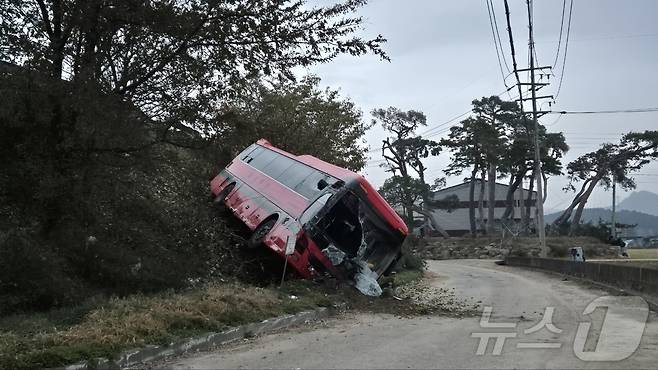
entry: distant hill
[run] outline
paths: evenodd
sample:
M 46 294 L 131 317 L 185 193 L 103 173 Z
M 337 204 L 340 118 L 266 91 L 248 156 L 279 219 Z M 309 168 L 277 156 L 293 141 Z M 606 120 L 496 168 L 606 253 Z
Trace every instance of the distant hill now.
M 651 215 L 658 216 L 658 194 L 653 193 L 648 191 L 638 191 L 632 193 L 625 199 L 618 204 L 618 210 L 624 210 L 635 211 L 640 212 Z
M 631 224 L 638 224 L 634 231 L 635 236 L 654 236 L 658 235 L 658 216 L 635 211 L 623 210 L 619 210 L 616 218 L 618 223 Z M 602 208 L 586 208 L 583 212 L 582 220 L 584 223 L 589 222 L 597 224 L 600 219 L 606 222 L 610 222 L 611 218 L 611 210 Z M 544 220 L 548 223 L 553 222 L 560 214 L 560 212 L 546 215 Z

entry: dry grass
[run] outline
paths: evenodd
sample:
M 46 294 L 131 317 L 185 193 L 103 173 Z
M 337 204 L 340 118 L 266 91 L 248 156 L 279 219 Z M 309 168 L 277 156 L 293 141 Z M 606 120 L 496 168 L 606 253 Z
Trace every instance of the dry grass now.
M 628 253 L 630 258 L 637 259 L 658 259 L 658 249 L 628 249 Z
M 445 312 L 437 305 L 450 297 L 439 296 L 431 306 L 407 299 L 400 301 L 390 295 L 376 299 L 364 296 L 348 286 L 337 289 L 321 286 L 306 280 L 287 281 L 282 288 L 262 288 L 236 283 L 211 284 L 201 288 L 184 292 L 171 292 L 147 296 L 139 295 L 107 300 L 97 299 L 77 307 L 55 310 L 51 312 L 9 316 L 0 319 L 0 369 L 26 369 L 62 366 L 87 359 L 112 356 L 126 349 L 138 348 L 148 344 L 162 344 L 177 339 L 225 329 L 229 327 L 323 306 L 334 305 L 362 311 L 412 315 Z M 422 271 L 400 271 L 386 281 L 386 290 L 390 292 L 400 286 L 419 284 Z
M 0 369 L 37 368 L 59 366 L 89 358 L 112 355 L 126 349 L 151 344 L 165 343 L 175 338 L 211 331 L 218 331 L 229 327 L 289 313 L 331 303 L 324 294 L 308 287 L 306 283 L 290 283 L 284 290 L 246 286 L 239 284 L 214 284 L 195 291 L 144 296 L 138 295 L 123 299 L 113 299 L 91 310 L 76 323 L 68 325 L 63 322 L 55 322 L 40 314 L 32 318 L 23 315 L 3 318 L 0 322 Z M 295 299 L 291 298 L 292 293 L 296 295 Z
M 172 331 L 191 329 L 221 330 L 231 325 L 235 325 L 282 313 L 280 307 L 283 303 L 277 293 L 269 289 L 246 287 L 236 285 L 211 285 L 199 292 L 150 297 L 136 296 L 126 299 L 114 299 L 108 305 L 89 314 L 84 322 L 69 329 L 58 336 L 58 344 L 72 344 L 82 342 L 102 344 L 142 344 L 146 341 L 156 341 L 161 338 L 167 338 Z

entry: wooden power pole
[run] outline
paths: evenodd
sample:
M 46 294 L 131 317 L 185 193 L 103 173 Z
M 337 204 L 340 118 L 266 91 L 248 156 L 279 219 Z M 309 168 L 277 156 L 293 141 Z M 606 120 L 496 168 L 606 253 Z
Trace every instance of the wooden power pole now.
M 544 185 L 543 182 L 541 156 L 540 148 L 539 131 L 536 90 L 535 81 L 535 60 L 532 11 L 532 0 L 527 0 L 528 12 L 529 34 L 530 80 L 530 85 L 533 116 L 534 134 L 534 175 L 537 185 L 537 198 L 536 202 L 537 216 L 537 229 L 540 245 L 540 257 L 546 257 L 548 253 L 546 245 L 543 200 L 543 189 Z
M 529 68 L 518 68 L 515 53 L 512 28 L 508 0 L 504 0 L 506 19 L 511 52 L 512 57 L 513 71 L 517 81 L 516 85 L 519 95 L 518 99 L 524 120 L 526 119 L 526 114 L 524 108 L 524 101 L 532 100 L 532 114 L 534 129 L 534 163 L 533 170 L 534 178 L 537 183 L 536 210 L 537 212 L 536 220 L 540 246 L 540 254 L 543 258 L 548 254 L 545 237 L 545 228 L 543 202 L 544 198 L 544 188 L 542 172 L 540 142 L 538 118 L 549 112 L 537 110 L 537 99 L 553 99 L 552 95 L 537 96 L 536 91 L 548 85 L 548 82 L 542 83 L 536 82 L 535 73 L 536 70 L 550 70 L 552 66 L 536 66 L 534 38 L 533 33 L 532 0 L 526 0 L 528 9 L 529 44 Z M 519 72 L 530 72 L 530 82 L 521 82 Z M 524 98 L 523 86 L 529 86 L 531 94 L 531 98 Z
M 617 179 L 615 179 L 615 175 L 613 173 L 612 178 L 612 220 L 610 220 L 610 233 L 612 236 L 612 240 L 617 240 Z

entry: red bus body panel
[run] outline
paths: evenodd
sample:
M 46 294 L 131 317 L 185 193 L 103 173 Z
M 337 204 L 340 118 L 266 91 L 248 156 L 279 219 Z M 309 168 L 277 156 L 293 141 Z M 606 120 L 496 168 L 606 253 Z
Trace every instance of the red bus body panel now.
M 296 222 L 301 230 L 301 226 L 297 220 L 313 200 L 308 199 L 264 173 L 244 162 L 240 158 L 236 158 L 209 183 L 213 200 L 229 185 L 233 185 L 233 189 L 221 200 L 247 226 L 253 230 L 267 218 L 277 216 L 277 222 L 264 239 L 264 244 L 279 255 L 285 257 L 286 239 L 291 238 L 304 247 L 295 250 L 288 258 L 289 264 L 303 277 L 308 278 L 316 274 L 309 262 L 311 258 L 321 262 L 332 275 L 341 278 L 341 272 L 336 269 L 311 238 L 307 236 L 301 231 L 294 236 L 286 225 Z M 349 170 L 331 164 L 309 155 L 296 156 L 273 146 L 266 139 L 261 139 L 256 144 L 295 160 L 347 183 L 356 182 L 366 196 L 368 202 L 389 225 L 391 229 L 396 230 L 405 237 L 408 231 L 406 224 L 375 189 L 360 175 Z

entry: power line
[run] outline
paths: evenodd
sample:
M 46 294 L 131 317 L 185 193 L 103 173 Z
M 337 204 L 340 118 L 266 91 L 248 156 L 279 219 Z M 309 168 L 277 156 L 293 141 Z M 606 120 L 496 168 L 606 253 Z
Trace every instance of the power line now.
M 532 49 L 534 56 L 536 65 L 540 65 L 540 63 L 537 55 L 537 51 L 533 39 L 533 45 Z M 530 7 L 529 12 L 530 10 L 530 19 L 533 20 L 534 20 L 534 4 L 532 1 L 528 1 L 530 2 L 528 3 Z
M 436 126 L 429 130 L 427 130 L 419 135 L 420 136 L 424 137 L 428 137 L 437 136 L 435 135 L 428 135 L 429 133 L 438 129 L 453 122 L 458 119 L 472 112 L 472 109 L 469 109 L 469 110 L 454 117 Z
M 429 138 L 437 136 L 449 131 L 452 126 L 436 132 L 429 134 L 430 132 L 435 131 L 455 121 L 472 112 L 474 110 L 470 109 L 469 110 L 454 117 L 430 129 L 423 132 L 418 135 L 423 138 Z M 375 148 L 377 149 L 372 149 L 366 152 L 368 154 L 376 153 L 381 151 L 381 148 Z M 375 160 L 367 161 L 367 163 L 383 162 L 387 161 L 384 159 Z M 506 92 L 504 91 L 494 96 L 499 96 Z M 526 91 L 524 98 L 530 93 L 530 91 Z
M 430 134 L 430 133 L 439 129 L 465 116 L 470 113 L 472 113 L 472 109 L 471 109 L 451 118 L 448 120 L 420 133 L 418 136 L 426 138 L 434 137 L 443 133 L 449 131 L 450 128 L 444 129 L 434 133 Z M 381 148 L 377 148 L 369 150 L 365 153 L 369 154 L 376 153 L 381 151 Z M 507 90 L 502 92 L 495 95 L 495 96 L 499 96 L 505 93 Z M 378 160 L 383 162 L 385 160 Z M 530 92 L 526 92 L 526 95 Z M 370 163 L 375 161 L 369 161 Z
M 469 110 L 456 116 L 452 118 L 447 121 L 437 125 L 432 128 L 425 131 L 419 134 L 419 136 L 427 138 L 435 136 L 438 134 L 448 131 L 449 129 L 445 129 L 440 131 L 440 132 L 429 135 L 428 134 L 442 127 L 447 125 L 464 116 L 472 112 L 472 109 Z M 500 95 L 504 94 L 507 90 L 504 91 L 494 95 L 500 97 Z M 525 94 L 524 98 L 530 93 L 528 90 Z M 515 98 L 519 98 L 516 95 Z
M 562 66 L 560 73 L 560 78 L 557 91 L 554 100 L 558 100 L 557 99 L 560 93 L 565 73 L 566 60 L 567 56 L 568 48 L 570 33 L 572 19 L 573 1 L 574 0 L 570 0 L 569 15 L 568 19 L 566 36 L 564 52 Z
M 498 43 L 496 39 L 497 27 L 494 30 L 494 22 L 492 16 L 492 12 L 490 4 L 490 0 L 486 0 L 487 9 L 494 43 L 498 63 L 502 79 L 503 79 L 503 83 L 506 88 L 508 87 L 505 79 L 505 75 L 501 61 L 501 50 L 499 50 Z M 505 61 L 505 66 L 509 72 L 506 60 Z M 502 50 L 502 43 L 501 48 Z M 503 58 L 504 60 L 504 55 Z
M 505 67 L 509 75 L 511 71 L 503 52 L 503 46 L 500 35 L 498 26 L 497 21 L 493 0 L 488 0 L 488 9 L 490 5 L 490 24 L 493 17 L 492 32 L 495 28 L 495 36 L 494 42 L 496 42 L 496 38 L 499 46 L 500 44 L 500 51 L 501 57 L 505 65 Z M 504 81 L 506 78 L 504 76 Z
M 658 33 L 649 33 L 645 34 L 636 34 L 616 35 L 602 36 L 596 37 L 571 39 L 572 42 L 596 41 L 616 39 L 639 38 L 650 37 L 654 37 L 658 36 Z
M 506 80 L 507 78 L 504 74 L 500 54 L 502 50 L 502 44 L 499 34 L 492 1 L 487 0 L 487 7 L 491 29 L 492 29 L 492 37 L 494 41 L 497 57 L 500 70 L 506 90 L 496 95 L 498 96 L 507 92 L 509 94 L 510 89 L 507 85 Z M 523 102 L 524 94 L 518 71 L 510 19 L 509 6 L 507 0 L 505 0 L 505 8 L 507 27 L 509 38 L 512 57 L 513 71 L 517 82 L 518 90 L 518 98 L 521 98 L 520 106 L 521 114 L 525 117 Z M 472 112 L 472 109 L 471 109 L 454 117 L 445 122 L 435 126 L 419 134 L 419 136 L 427 138 L 436 136 L 448 131 L 449 128 L 441 130 L 439 129 Z M 503 60 L 507 69 L 510 70 L 505 58 L 503 55 Z M 381 149 L 373 149 L 367 153 L 374 153 Z M 534 86 L 533 86 L 526 93 L 534 92 Z M 440 130 L 431 134 L 430 133 L 436 130 Z M 500 50 L 498 46 L 500 42 Z
M 499 31 L 499 28 L 497 22 L 496 14 L 494 6 L 493 0 L 490 0 L 491 8 L 492 13 L 496 32 L 497 39 L 500 46 L 500 47 L 502 58 L 509 76 L 511 73 L 511 71 L 507 63 L 506 57 L 505 56 L 503 52 L 504 50 Z
M 624 132 L 597 132 L 596 134 L 600 136 L 618 136 L 624 134 Z M 588 136 L 592 134 L 591 132 L 583 132 L 569 131 L 565 131 L 564 134 L 575 135 L 586 135 Z
M 563 0 L 561 18 L 560 30 L 557 48 L 554 63 L 553 61 L 553 66 L 557 65 L 557 61 L 558 61 L 561 44 L 562 39 L 564 22 L 565 18 L 566 2 L 566 0 Z
M 511 27 L 510 14 L 508 1 L 504 0 L 505 12 L 506 16 L 507 28 L 510 45 L 512 60 L 513 69 L 515 77 L 517 81 L 518 91 L 519 97 L 523 97 L 522 87 L 521 82 L 518 71 L 515 53 L 512 28 Z M 525 116 L 525 113 L 523 111 L 523 101 L 519 103 L 523 115 Z
M 595 110 L 587 111 L 551 111 L 547 113 L 551 114 L 559 114 L 563 115 L 570 114 L 607 114 L 630 113 L 639 113 L 658 112 L 658 107 L 651 108 L 626 109 L 616 110 L 603 110 L 593 111 Z

